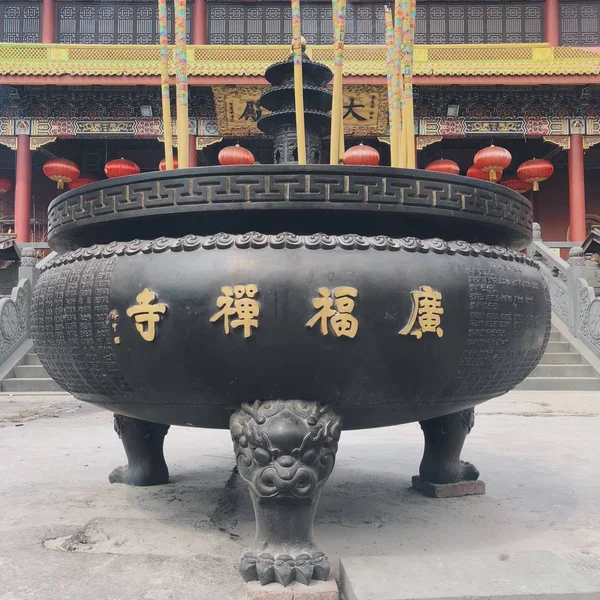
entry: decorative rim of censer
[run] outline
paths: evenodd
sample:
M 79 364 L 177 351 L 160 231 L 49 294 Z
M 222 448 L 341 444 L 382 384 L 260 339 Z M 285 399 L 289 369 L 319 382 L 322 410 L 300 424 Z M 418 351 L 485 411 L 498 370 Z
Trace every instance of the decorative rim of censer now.
M 368 237 L 351 234 L 336 236 L 319 233 L 303 236 L 287 232 L 272 235 L 268 235 L 257 232 L 249 232 L 241 235 L 235 235 L 224 233 L 208 236 L 190 235 L 178 238 L 163 237 L 153 240 L 134 240 L 130 242 L 114 242 L 104 245 L 96 245 L 56 255 L 53 259 L 41 267 L 42 272 L 68 263 L 115 256 L 146 254 L 160 254 L 167 251 L 176 252 L 202 250 L 224 250 L 234 247 L 242 249 L 252 248 L 295 249 L 303 247 L 312 250 L 332 250 L 338 248 L 345 250 L 353 250 L 400 251 L 423 254 L 428 253 L 494 258 L 525 264 L 539 269 L 539 262 L 520 252 L 497 245 L 493 246 L 481 243 L 468 243 L 462 240 L 446 241 L 437 238 L 425 240 L 412 237 L 396 238 L 385 236 Z
M 424 238 L 462 239 L 509 246 L 520 250 L 530 243 L 532 232 L 532 211 L 530 202 L 520 194 L 502 186 L 469 178 L 432 172 L 381 167 L 282 164 L 206 167 L 147 173 L 98 182 L 61 195 L 50 204 L 48 216 L 50 245 L 63 252 L 94 243 L 126 241 L 139 237 L 181 236 L 189 234 L 206 235 L 224 231 L 237 234 L 253 230 L 274 233 L 286 230 L 300 235 L 322 231 L 331 234 L 348 233 L 402 237 L 412 234 Z

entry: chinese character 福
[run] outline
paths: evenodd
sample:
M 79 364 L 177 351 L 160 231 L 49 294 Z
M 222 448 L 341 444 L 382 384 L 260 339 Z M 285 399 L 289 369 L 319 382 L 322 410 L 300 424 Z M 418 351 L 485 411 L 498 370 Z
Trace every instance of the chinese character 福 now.
M 260 311 L 260 306 L 255 297 L 258 293 L 258 287 L 255 283 L 246 285 L 225 286 L 221 288 L 222 295 L 218 297 L 216 304 L 221 310 L 215 314 L 210 318 L 210 322 L 215 322 L 222 318 L 224 326 L 224 330 L 227 335 L 230 333 L 230 328 L 234 329 L 243 326 L 245 339 L 251 336 L 251 327 L 257 328 L 259 324 L 258 319 Z M 238 317 L 230 321 L 230 320 L 233 316 Z
M 150 342 L 154 340 L 156 335 L 156 326 L 160 320 L 160 315 L 164 315 L 167 310 L 167 304 L 154 304 L 157 299 L 157 295 L 146 287 L 136 298 L 137 304 L 127 309 L 127 315 L 130 317 L 135 317 L 136 328 L 144 340 Z
M 442 294 L 436 291 L 430 286 L 421 286 L 419 290 L 412 292 L 413 308 L 409 321 L 405 328 L 399 332 L 402 335 L 412 335 L 420 340 L 424 333 L 436 333 L 438 337 L 442 337 L 444 333 L 440 326 L 441 322 L 441 315 L 445 313 L 442 304 Z M 420 328 L 414 328 L 417 321 Z
M 305 325 L 311 328 L 319 322 L 322 335 L 328 335 L 328 324 L 337 338 L 342 336 L 353 338 L 356 336 L 358 329 L 358 320 L 351 314 L 355 306 L 355 301 L 351 298 L 356 298 L 358 294 L 357 289 L 352 287 L 342 286 L 334 289 L 333 294 L 335 301 L 331 296 L 331 290 L 323 287 L 318 290 L 320 297 L 313 299 L 312 303 L 314 308 L 318 311 Z

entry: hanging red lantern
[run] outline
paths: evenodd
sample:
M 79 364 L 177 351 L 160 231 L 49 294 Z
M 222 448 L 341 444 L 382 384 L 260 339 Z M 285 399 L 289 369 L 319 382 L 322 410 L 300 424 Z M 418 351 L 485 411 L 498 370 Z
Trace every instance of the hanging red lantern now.
M 116 160 L 112 160 L 105 164 L 104 171 L 109 179 L 113 179 L 115 177 L 127 177 L 127 175 L 136 175 L 140 172 L 140 168 L 132 161 L 124 158 L 119 158 Z
M 255 164 L 255 157 L 250 151 L 242 147 L 238 144 L 235 145 L 223 148 L 219 153 L 218 158 L 219 163 L 223 166 L 246 165 Z
M 80 171 L 78 167 L 74 162 L 64 159 L 55 159 L 46 163 L 43 167 L 43 171 L 46 176 L 57 183 L 57 189 L 63 189 L 65 183 L 69 183 L 79 177 Z
M 480 151 L 474 156 L 474 166 L 485 172 L 489 172 L 490 176 L 489 180 L 493 182 L 498 182 L 497 173 L 509 167 L 512 161 L 512 156 L 509 151 L 503 148 L 492 145 L 491 146 Z
M 378 166 L 380 162 L 380 153 L 374 148 L 361 143 L 348 149 L 345 153 L 344 158 L 344 165 L 365 166 Z
M 426 166 L 425 170 L 434 172 L 438 172 L 447 174 L 458 175 L 460 174 L 460 168 L 458 164 L 454 161 L 447 159 L 440 159 L 430 163 Z
M 517 173 L 518 177 L 525 182 L 533 184 L 533 190 L 537 192 L 539 189 L 539 183 L 544 181 L 551 177 L 554 172 L 554 166 L 549 161 L 542 159 L 532 159 L 524 163 L 518 168 Z
M 9 191 L 12 187 L 12 182 L 10 179 L 6 178 L 0 178 L 0 194 L 3 194 Z
M 84 186 L 98 181 L 98 179 L 94 177 L 80 177 L 68 183 L 69 190 L 73 190 Z
M 473 166 L 468 169 L 466 175 L 468 177 L 484 181 L 490 181 L 490 172 L 486 172 L 477 167 Z M 503 175 L 503 171 L 497 171 L 496 174 L 496 184 L 500 181 Z
M 510 178 L 506 180 L 501 184 L 508 188 L 519 193 L 524 194 L 528 192 L 532 189 L 532 185 L 527 182 L 517 178 Z
M 159 169 L 160 171 L 164 171 L 167 169 L 166 164 L 166 159 L 162 159 L 159 164 Z M 177 169 L 178 167 L 178 158 L 174 156 L 173 161 L 173 169 Z

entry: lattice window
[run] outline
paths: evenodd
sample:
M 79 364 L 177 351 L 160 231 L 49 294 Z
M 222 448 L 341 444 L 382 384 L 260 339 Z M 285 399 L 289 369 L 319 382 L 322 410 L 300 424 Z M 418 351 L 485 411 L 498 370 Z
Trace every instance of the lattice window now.
M 583 2 L 575 1 L 561 1 L 560 6 L 561 45 L 570 46 L 600 46 L 600 0 Z
M 291 42 L 291 8 L 289 2 L 275 2 L 257 3 L 223 2 L 219 0 L 208 5 L 208 40 L 210 44 L 222 44 L 286 45 Z M 384 4 L 348 4 L 346 38 L 347 44 L 385 44 L 385 29 Z M 303 34 L 309 44 L 332 44 L 332 13 L 331 2 L 307 2 L 302 3 Z
M 57 43 L 108 44 L 159 44 L 158 11 L 156 2 L 91 2 L 59 1 L 57 10 L 56 37 Z M 172 2 L 168 7 L 168 28 L 170 32 L 170 43 L 174 43 L 172 11 Z M 187 32 L 188 42 L 191 42 L 191 3 L 187 5 Z
M 41 13 L 41 2 L 14 2 L 6 3 L 2 2 L 0 5 L 0 42 L 13 43 L 38 43 L 40 40 L 40 35 L 41 23 L 40 19 Z
M 434 2 L 422 1 L 417 3 L 416 42 L 420 44 L 509 43 L 538 43 L 543 41 L 544 36 L 543 31 L 544 27 L 543 16 L 544 1 L 530 1 L 493 3 L 485 2 Z

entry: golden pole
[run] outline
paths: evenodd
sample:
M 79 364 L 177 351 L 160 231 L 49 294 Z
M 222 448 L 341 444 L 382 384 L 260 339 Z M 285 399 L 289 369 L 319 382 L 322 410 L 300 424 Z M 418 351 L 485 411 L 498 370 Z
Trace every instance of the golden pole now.
M 186 0 L 175 0 L 175 23 L 177 54 L 176 58 L 178 66 L 177 109 L 178 153 L 178 166 L 186 169 L 189 165 L 189 147 L 188 124 L 189 119 L 188 102 L 187 57 L 186 28 Z
M 161 86 L 164 140 L 166 170 L 172 170 L 174 166 L 173 153 L 172 125 L 170 99 L 169 74 L 169 55 L 167 25 L 167 7 L 166 0 L 159 0 L 158 4 L 159 16 L 160 47 L 161 65 Z
M 343 67 L 345 26 L 346 0 L 337 0 L 337 2 L 332 2 L 333 9 L 337 11 L 336 27 L 334 27 L 334 69 L 333 102 L 331 140 L 330 163 L 334 165 L 339 164 L 343 156 L 340 156 L 340 149 L 343 143 L 342 137 L 342 124 L 343 114 L 342 110 L 343 100 Z
M 403 120 L 403 138 L 401 144 L 404 161 L 403 166 L 414 169 L 416 165 L 415 164 L 414 108 L 412 75 L 413 69 L 414 47 L 414 28 L 416 16 L 416 4 L 415 0 L 402 0 L 402 7 L 403 31 L 403 51 L 404 93 Z
M 387 4 L 385 7 L 386 31 L 386 44 L 387 50 L 386 57 L 387 79 L 388 105 L 388 122 L 390 137 L 391 166 L 395 166 L 397 162 L 397 146 L 393 143 L 394 137 L 392 124 L 393 120 L 393 78 L 394 34 L 393 15 L 390 8 Z
M 345 19 L 341 20 L 339 19 L 338 8 L 338 0 L 333 0 L 333 8 L 332 12 L 333 20 L 333 29 L 334 41 L 340 34 L 340 26 L 344 28 L 344 30 L 341 34 L 345 37 Z M 343 118 L 344 120 L 343 109 L 343 94 L 342 92 L 340 115 L 340 142 L 338 154 L 338 162 L 343 162 L 345 155 L 345 148 L 344 125 Z
M 293 57 L 294 63 L 294 82 L 295 100 L 296 120 L 297 138 L 298 164 L 303 165 L 307 164 L 304 105 L 303 80 L 303 65 L 302 60 L 303 50 L 302 46 L 303 42 L 301 35 L 301 23 L 300 0 L 292 0 Z
M 403 124 L 402 120 L 403 108 L 403 88 L 402 57 L 402 46 L 403 36 L 402 27 L 403 23 L 402 14 L 402 7 L 401 0 L 396 0 L 394 14 L 394 41 L 392 85 L 393 89 L 392 104 L 392 121 L 391 125 L 392 131 L 390 142 L 393 146 L 393 155 L 395 159 L 391 166 L 403 168 L 406 163 L 403 150 L 404 146 L 402 143 L 403 135 Z

